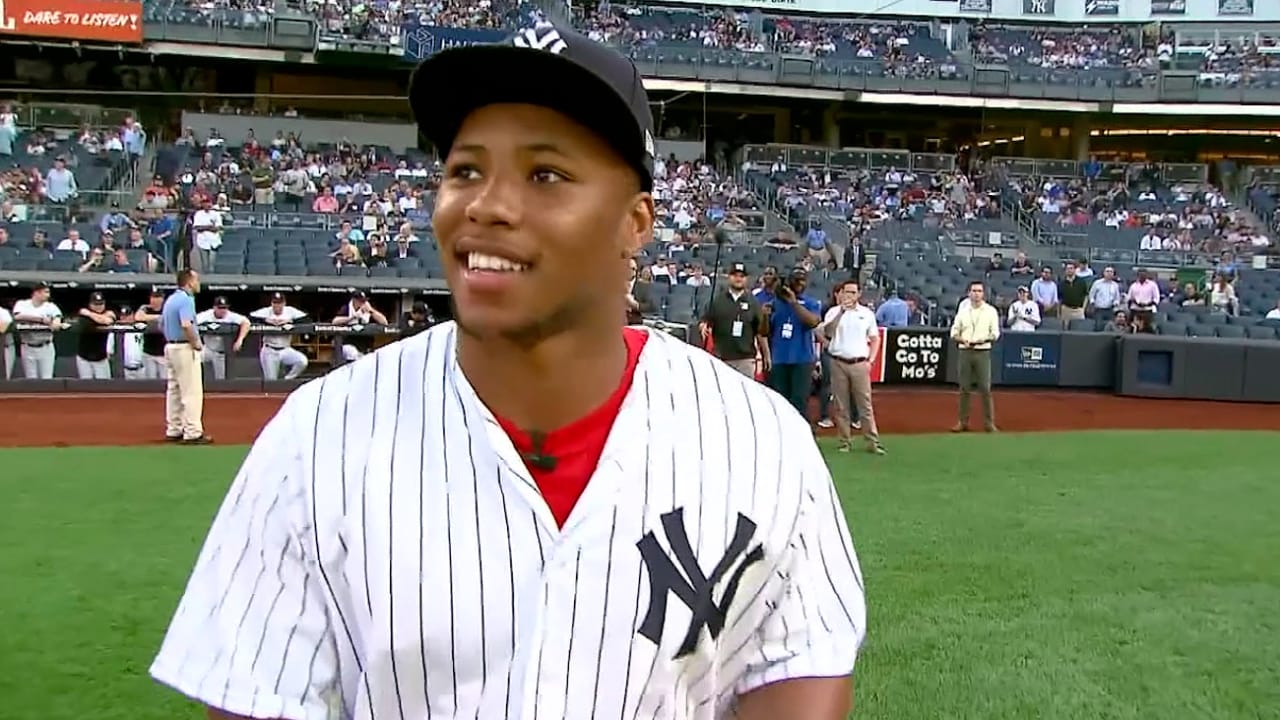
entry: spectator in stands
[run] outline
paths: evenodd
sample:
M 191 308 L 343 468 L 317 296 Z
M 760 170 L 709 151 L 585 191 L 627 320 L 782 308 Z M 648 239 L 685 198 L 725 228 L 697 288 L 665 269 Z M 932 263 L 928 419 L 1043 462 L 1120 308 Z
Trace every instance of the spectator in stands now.
M 1009 269 L 1011 276 L 1030 275 L 1034 274 L 1034 269 L 1024 252 L 1019 251 L 1015 257 Z
M 104 258 L 106 254 L 102 248 L 94 248 L 89 251 L 86 259 L 78 268 L 78 272 L 83 273 L 89 272 L 104 271 L 108 268 Z
M 1040 305 L 1042 316 L 1052 317 L 1057 314 L 1060 302 L 1059 287 L 1055 280 L 1052 268 L 1046 266 L 1041 269 L 1040 277 L 1033 281 L 1030 287 L 1031 298 Z
M 417 250 L 410 241 L 410 238 L 397 234 L 395 247 L 391 252 L 389 259 L 389 263 L 393 266 L 416 263 L 418 256 Z
M 111 254 L 111 262 L 106 268 L 106 272 L 117 273 L 132 273 L 146 270 L 146 268 L 139 268 L 134 266 L 131 262 L 126 250 L 122 248 L 115 248 Z
M 1069 260 L 1065 265 L 1063 278 L 1059 281 L 1058 296 L 1060 300 L 1059 317 L 1064 323 L 1074 319 L 1083 319 L 1085 315 L 1085 307 L 1087 302 L 1090 286 L 1089 282 L 1077 276 L 1077 265 Z
M 690 268 L 687 276 L 684 280 L 684 284 L 698 288 L 711 287 L 712 283 L 712 279 L 704 274 L 703 267 L 699 264 L 692 264 Z
M 334 195 L 332 187 L 324 187 L 321 192 L 315 199 L 312 204 L 312 211 L 316 213 L 327 214 L 336 214 L 340 208 L 338 199 Z
M 1238 299 L 1233 286 L 1224 274 L 1216 273 L 1211 284 L 1209 296 L 1209 305 L 1214 311 L 1235 316 L 1238 312 Z
M 1280 298 L 1278 298 L 1275 307 L 1268 312 L 1265 316 L 1265 320 L 1280 320 Z
M 53 167 L 49 170 L 44 179 L 44 196 L 50 202 L 58 204 L 65 204 L 75 197 L 79 191 L 74 173 L 69 169 L 65 158 L 59 157 L 54 162 Z
M 1039 305 L 1035 301 L 1031 300 L 1029 291 L 1026 286 L 1018 286 L 1017 291 L 1017 299 L 1009 305 L 1007 313 L 1007 326 L 1011 332 L 1034 332 L 1041 323 L 1041 317 Z
M 81 238 L 79 231 L 75 228 L 71 228 L 67 230 L 67 236 L 55 246 L 57 251 L 74 251 L 80 254 L 82 258 L 86 257 L 90 251 L 90 247 L 88 243 Z
M 1134 327 L 1125 311 L 1121 310 L 1114 313 L 1106 328 L 1108 332 L 1123 334 L 1128 334 L 1134 332 Z
M 336 269 L 340 270 L 344 266 L 363 266 L 364 262 L 359 247 L 348 239 L 340 239 L 339 248 L 329 255 L 334 259 Z
M 1121 307 L 1124 293 L 1122 288 L 1115 278 L 1115 269 L 1109 266 L 1104 268 L 1102 277 L 1094 282 L 1090 287 L 1086 307 L 1086 317 L 1108 317 L 1115 310 Z
M 199 264 L 197 269 L 205 273 L 212 273 L 215 264 L 217 252 L 223 243 L 222 239 L 224 222 L 223 214 L 215 210 L 211 200 L 205 199 L 200 208 L 192 216 L 191 227 L 194 240 L 193 244 Z
M 1141 319 L 1145 322 L 1155 310 L 1161 299 L 1159 285 L 1151 279 L 1146 269 L 1137 269 L 1137 279 L 1130 285 L 1127 294 L 1130 315 L 1135 321 Z
M 898 295 L 896 291 L 892 291 L 876 310 L 877 325 L 884 327 L 904 327 L 910 323 L 910 310 L 907 302 Z

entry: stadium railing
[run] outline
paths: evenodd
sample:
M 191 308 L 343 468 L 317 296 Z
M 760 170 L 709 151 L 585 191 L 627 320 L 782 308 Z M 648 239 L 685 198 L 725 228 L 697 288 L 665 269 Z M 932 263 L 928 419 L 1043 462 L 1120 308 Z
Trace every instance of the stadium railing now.
M 1261 402 L 1280 402 L 1280 375 L 1273 371 L 1280 363 L 1280 341 L 1066 332 L 1005 333 L 992 350 L 992 384 L 1005 387 L 1102 391 L 1145 397 Z M 946 329 L 927 327 L 882 328 L 881 354 L 873 361 L 872 382 L 897 387 L 944 387 L 958 382 L 958 357 Z M 257 376 L 257 341 L 267 334 L 324 335 L 338 339 L 355 335 L 374 336 L 375 341 L 394 342 L 401 333 L 392 327 L 306 324 L 280 328 L 255 324 L 241 353 L 227 363 L 228 379 L 218 381 L 206 377 L 206 392 L 287 392 L 304 381 L 266 381 Z M 75 346 L 64 341 L 60 345 L 57 375 L 52 380 L 0 379 L 0 393 L 126 392 L 163 392 L 163 380 L 122 380 L 122 369 L 113 361 L 113 380 L 83 380 L 72 378 L 74 364 L 64 349 Z M 103 331 L 121 334 L 146 331 L 135 324 L 108 327 Z M 234 327 L 203 327 L 202 332 L 232 333 Z

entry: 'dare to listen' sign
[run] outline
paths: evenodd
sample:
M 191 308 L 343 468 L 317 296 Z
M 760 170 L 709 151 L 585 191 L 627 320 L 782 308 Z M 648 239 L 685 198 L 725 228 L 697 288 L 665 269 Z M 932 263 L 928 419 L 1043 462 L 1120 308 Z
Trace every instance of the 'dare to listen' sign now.
M 0 35 L 6 35 L 125 44 L 137 44 L 142 42 L 142 4 L 133 0 L 0 0 Z

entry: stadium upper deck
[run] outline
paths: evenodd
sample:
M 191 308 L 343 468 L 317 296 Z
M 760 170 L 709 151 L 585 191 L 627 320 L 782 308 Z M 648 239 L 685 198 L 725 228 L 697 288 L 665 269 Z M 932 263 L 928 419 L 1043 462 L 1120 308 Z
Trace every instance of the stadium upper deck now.
M 1140 10 L 1113 0 L 1091 1 L 1083 11 L 1049 0 L 958 0 L 953 7 L 917 0 L 895 3 L 892 8 L 845 15 L 837 3 L 812 1 L 789 5 L 790 15 L 766 9 L 737 9 L 729 3 L 574 4 L 573 11 L 558 0 L 424 0 L 368 3 L 355 0 L 123 0 L 115 4 L 102 0 L 105 7 L 137 8 L 136 16 L 123 11 L 120 32 L 80 34 L 72 27 L 63 29 L 66 39 L 118 40 L 121 45 L 145 42 L 153 52 L 211 54 L 195 46 L 230 45 L 262 49 L 255 59 L 285 61 L 285 50 L 373 54 L 402 57 L 411 62 L 446 46 L 495 40 L 506 30 L 544 18 L 576 23 L 599 41 L 620 45 L 635 57 L 646 74 L 682 91 L 679 81 L 696 80 L 754 86 L 783 85 L 796 97 L 854 91 L 952 97 L 932 102 L 949 105 L 974 96 L 1123 103 L 1192 102 L 1280 103 L 1280 13 L 1249 0 L 1153 0 Z M 16 15 L 0 25 L 0 35 L 57 36 L 57 29 L 25 27 Z

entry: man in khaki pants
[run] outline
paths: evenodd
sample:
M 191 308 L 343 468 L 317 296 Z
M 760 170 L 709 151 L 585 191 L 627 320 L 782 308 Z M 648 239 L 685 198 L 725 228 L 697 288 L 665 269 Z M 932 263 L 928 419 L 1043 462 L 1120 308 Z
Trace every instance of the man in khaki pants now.
M 184 269 L 177 274 L 178 288 L 165 300 L 161 312 L 160 323 L 166 342 L 164 354 L 169 370 L 166 399 L 166 440 L 189 445 L 207 444 L 212 440 L 204 434 L 202 422 L 203 399 L 202 354 L 203 347 L 197 330 L 195 296 L 200 290 L 199 274 L 194 270 Z
M 971 392 L 977 391 L 983 402 L 984 427 L 987 432 L 995 432 L 993 399 L 991 393 L 991 348 L 1000 335 L 1000 317 L 994 307 L 985 302 L 985 288 L 982 281 L 974 281 L 969 284 L 967 301 L 961 303 L 950 334 L 959 349 L 959 422 L 952 428 L 952 432 L 963 432 L 968 430 Z
M 838 304 L 827 311 L 820 330 L 829 340 L 828 351 L 831 356 L 830 373 L 831 392 L 836 402 L 835 420 L 841 443 L 839 449 L 842 453 L 851 450 L 850 410 L 856 406 L 869 452 L 884 456 L 885 451 L 880 442 L 872 402 L 872 386 L 870 370 L 878 350 L 879 334 L 875 316 L 870 309 L 859 304 L 860 284 L 852 279 L 842 283 L 837 294 Z

